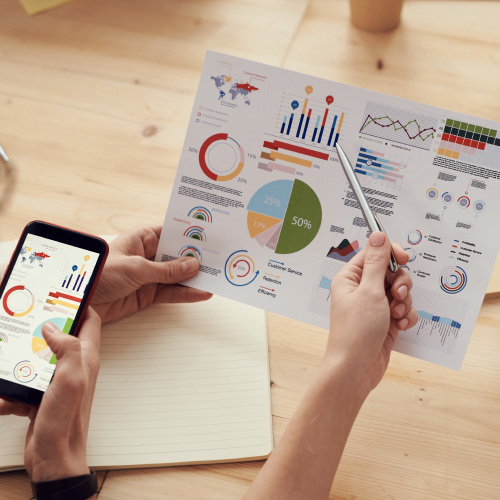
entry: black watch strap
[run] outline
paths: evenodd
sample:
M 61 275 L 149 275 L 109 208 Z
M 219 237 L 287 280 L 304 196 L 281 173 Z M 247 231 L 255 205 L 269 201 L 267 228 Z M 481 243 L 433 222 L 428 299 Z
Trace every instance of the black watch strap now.
M 36 500 L 85 500 L 97 493 L 98 489 L 98 482 L 95 472 L 91 472 L 90 474 L 51 481 L 35 483 L 31 481 L 33 497 Z

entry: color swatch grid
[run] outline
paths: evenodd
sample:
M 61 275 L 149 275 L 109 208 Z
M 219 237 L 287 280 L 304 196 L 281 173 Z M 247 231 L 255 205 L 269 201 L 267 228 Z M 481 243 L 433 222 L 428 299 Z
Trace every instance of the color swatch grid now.
M 282 101 L 281 110 L 278 119 L 280 124 L 279 129 L 281 134 L 290 138 L 306 141 L 327 146 L 334 147 L 339 139 L 342 129 L 347 121 L 347 117 L 344 112 L 335 110 L 325 106 L 324 102 L 319 101 L 307 98 L 303 100 L 292 95 L 284 93 Z M 291 103 L 299 104 L 300 101 L 301 107 L 295 109 Z
M 490 129 L 458 121 L 447 119 L 440 145 L 439 144 L 438 155 L 445 156 L 467 162 L 475 163 L 488 168 L 500 169 L 500 138 L 497 137 L 497 131 Z

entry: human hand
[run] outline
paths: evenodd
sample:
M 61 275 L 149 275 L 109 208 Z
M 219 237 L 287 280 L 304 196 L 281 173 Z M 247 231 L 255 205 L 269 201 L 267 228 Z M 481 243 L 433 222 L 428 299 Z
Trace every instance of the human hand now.
M 90 307 L 77 338 L 63 333 L 51 323 L 43 324 L 42 333 L 48 345 L 57 357 L 57 367 L 52 381 L 43 397 L 39 408 L 29 407 L 21 403 L 0 398 L 0 415 L 14 414 L 20 416 L 28 416 L 30 420 L 26 441 L 24 458 L 27 471 L 35 482 L 42 482 L 88 474 L 89 470 L 86 460 L 86 445 L 91 409 L 99 367 L 100 321 L 99 317 Z
M 391 351 L 399 331 L 408 329 L 414 326 L 418 320 L 417 312 L 412 306 L 411 288 L 412 282 L 410 275 L 400 268 L 395 274 L 387 269 L 390 257 L 390 243 L 383 232 L 375 232 L 370 235 L 367 247 L 348 262 L 332 281 L 331 292 L 331 307 L 330 334 L 325 361 L 341 358 L 352 365 L 360 386 L 366 393 L 373 389 L 381 380 L 388 366 Z M 392 246 L 399 265 L 408 263 L 408 256 L 400 245 L 393 242 Z
M 212 294 L 188 287 L 175 284 L 181 281 L 190 278 L 196 275 L 199 269 L 199 261 L 194 258 L 183 258 L 172 261 L 160 263 L 154 261 L 162 226 L 145 226 L 128 230 L 111 242 L 109 255 L 92 300 L 92 306 L 100 316 L 103 322 L 113 321 L 131 315 L 151 304 L 162 303 L 196 302 L 210 299 Z

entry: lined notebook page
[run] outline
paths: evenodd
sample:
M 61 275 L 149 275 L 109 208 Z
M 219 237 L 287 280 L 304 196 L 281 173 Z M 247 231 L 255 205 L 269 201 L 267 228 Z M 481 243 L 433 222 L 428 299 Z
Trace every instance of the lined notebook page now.
M 272 431 L 266 319 L 265 312 L 215 295 L 210 301 L 194 304 L 155 305 L 124 320 L 103 326 L 101 346 L 101 366 L 92 412 L 87 451 L 89 465 L 93 467 L 124 467 L 248 460 L 266 457 L 272 450 Z M 0 468 L 22 465 L 23 442 L 28 422 L 16 417 L 0 417 L 2 422 L 0 433 Z

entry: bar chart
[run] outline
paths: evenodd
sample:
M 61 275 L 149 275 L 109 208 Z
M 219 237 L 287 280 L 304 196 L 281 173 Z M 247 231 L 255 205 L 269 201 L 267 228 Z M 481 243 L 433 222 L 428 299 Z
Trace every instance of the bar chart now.
M 339 139 L 348 120 L 348 112 L 338 106 L 333 106 L 327 103 L 333 102 L 333 98 L 326 101 L 328 102 L 307 98 L 300 98 L 294 94 L 283 93 L 282 101 L 277 123 L 277 128 L 280 134 L 288 139 L 292 139 L 296 141 L 306 141 L 320 146 L 324 148 L 335 148 L 336 144 Z M 296 106 L 301 101 L 301 108 Z
M 464 318 L 468 307 L 468 302 L 460 299 L 454 299 L 452 302 L 448 297 L 441 293 L 433 292 L 429 290 L 414 286 L 412 289 L 413 304 L 417 311 L 419 319 L 416 325 L 411 329 L 399 332 L 398 339 L 409 342 L 421 345 L 431 349 L 451 354 L 454 348 L 462 327 Z
M 360 179 L 370 180 L 370 183 L 374 183 L 378 185 L 382 185 L 387 188 L 393 188 L 400 189 L 402 184 L 409 160 L 409 153 L 398 149 L 393 148 L 389 145 L 385 146 L 378 145 L 369 147 L 360 147 L 355 167 L 355 172 L 360 175 Z M 375 147 L 378 149 L 369 149 Z
M 86 269 L 86 264 L 90 257 L 85 255 L 83 263 L 77 263 L 68 261 L 62 274 L 60 288 L 69 291 L 80 293 L 84 293 L 88 282 L 87 271 L 89 271 L 89 278 L 92 273 L 92 269 Z M 84 281 L 86 281 L 85 286 L 83 286 Z
M 316 165 L 314 162 L 318 160 L 328 161 L 329 154 L 316 151 L 312 149 L 281 141 L 276 140 L 274 141 L 264 141 L 259 163 L 258 166 L 259 169 L 271 172 L 275 170 L 280 171 L 295 176 L 298 168 L 302 167 L 310 169 Z

